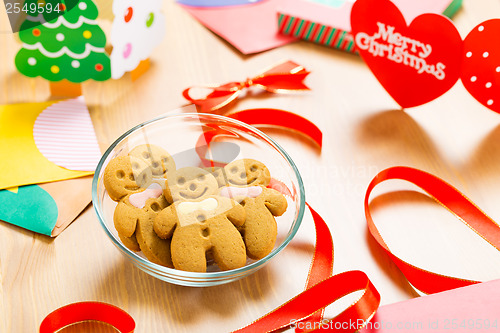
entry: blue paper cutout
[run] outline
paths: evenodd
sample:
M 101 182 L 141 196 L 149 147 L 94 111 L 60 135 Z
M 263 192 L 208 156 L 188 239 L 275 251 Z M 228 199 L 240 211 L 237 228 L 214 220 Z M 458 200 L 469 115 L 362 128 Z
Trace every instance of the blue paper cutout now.
M 57 204 L 50 194 L 37 185 L 22 186 L 18 188 L 18 192 L 14 193 L 7 190 L 0 190 L 0 220 L 2 220 L 29 230 L 50 236 L 56 224 L 58 213 Z

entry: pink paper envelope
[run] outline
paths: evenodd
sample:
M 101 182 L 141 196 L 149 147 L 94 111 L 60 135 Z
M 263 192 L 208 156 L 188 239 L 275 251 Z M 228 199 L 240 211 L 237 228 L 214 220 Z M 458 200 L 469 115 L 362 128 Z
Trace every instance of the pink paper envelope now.
M 371 321 L 360 332 L 364 333 L 415 332 L 429 333 L 446 332 L 489 332 L 500 332 L 500 279 L 490 282 L 482 283 L 437 294 L 422 297 L 381 307 Z
M 263 51 L 287 44 L 297 39 L 295 38 L 278 34 L 277 7 L 297 0 L 265 0 L 254 4 L 225 7 L 214 7 L 210 8 L 202 7 L 181 6 L 205 26 L 226 40 L 244 54 L 249 54 Z
M 306 17 L 316 22 L 327 26 L 332 25 L 346 31 L 350 31 L 350 15 L 353 4 L 352 2 L 347 2 L 342 6 L 338 8 L 331 7 L 311 1 L 303 0 L 297 1 L 282 1 L 282 5 L 279 6 L 279 11 L 295 17 Z M 400 10 L 404 15 L 407 22 L 411 22 L 416 17 L 424 13 L 433 13 L 440 14 L 445 12 L 452 2 L 451 0 L 421 0 L 417 1 L 407 0 L 391 0 Z

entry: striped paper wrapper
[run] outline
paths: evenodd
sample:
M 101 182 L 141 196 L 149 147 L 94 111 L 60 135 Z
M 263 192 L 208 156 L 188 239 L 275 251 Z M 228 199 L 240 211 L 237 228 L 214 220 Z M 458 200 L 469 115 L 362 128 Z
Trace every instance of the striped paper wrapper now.
M 333 20 L 331 25 L 326 25 L 304 17 L 300 17 L 278 10 L 278 30 L 280 34 L 291 36 L 341 50 L 358 55 L 353 36 L 350 31 L 335 26 Z M 462 5 L 462 0 L 452 0 L 441 14 L 450 18 L 455 15 Z M 329 11 L 335 10 L 335 8 L 324 8 Z
M 352 53 L 357 53 L 353 37 L 351 33 L 344 30 L 328 26 L 285 14 L 279 12 L 278 17 L 278 29 L 281 34 L 293 36 L 302 39 L 331 47 Z

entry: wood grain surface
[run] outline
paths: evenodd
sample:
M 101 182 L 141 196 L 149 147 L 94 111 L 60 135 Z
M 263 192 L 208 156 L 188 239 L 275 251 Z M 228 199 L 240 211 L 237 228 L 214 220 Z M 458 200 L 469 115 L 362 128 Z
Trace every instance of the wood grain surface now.
M 407 165 L 428 171 L 455 185 L 498 222 L 500 217 L 500 115 L 486 109 L 473 99 L 459 82 L 445 95 L 427 105 L 403 111 L 393 102 L 359 57 L 307 42 L 299 42 L 252 56 L 245 56 L 201 25 L 172 1 L 164 3 L 167 24 L 166 38 L 151 58 L 152 69 L 133 84 L 128 76 L 118 81 L 84 83 L 83 89 L 102 150 L 132 126 L 186 104 L 181 93 L 187 86 L 242 80 L 283 59 L 292 59 L 313 72 L 306 80 L 312 91 L 290 95 L 257 94 L 238 101 L 228 111 L 259 107 L 279 108 L 297 113 L 318 124 L 324 133 L 324 146 L 322 152 L 302 136 L 276 130 L 265 130 L 280 143 L 295 161 L 305 182 L 307 200 L 327 221 L 335 242 L 335 272 L 357 269 L 365 271 L 381 293 L 383 305 L 418 296 L 395 266 L 368 235 L 363 210 L 363 199 L 366 186 L 377 172 L 390 166 Z M 303 290 L 314 245 L 314 229 L 310 213 L 306 214 L 298 234 L 285 250 L 267 266 L 248 278 L 226 285 L 208 288 L 181 287 L 157 280 L 137 269 L 121 255 L 106 236 L 91 206 L 55 240 L 0 222 L 0 332 L 36 332 L 42 319 L 53 310 L 69 303 L 88 300 L 109 302 L 129 312 L 137 322 L 137 332 L 229 332 L 253 321 Z M 468 229 L 444 209 L 406 183 L 394 181 L 376 191 L 372 205 L 376 222 L 391 248 L 404 259 L 440 273 L 482 280 L 500 278 L 500 254 Z M 48 83 L 41 79 L 27 79 L 14 69 L 13 59 L 20 46 L 16 37 L 9 33 L 5 13 L 0 10 L 0 104 L 42 101 L 49 99 Z M 464 0 L 464 6 L 454 19 L 463 37 L 477 24 L 500 14 L 500 3 L 496 0 Z M 109 0 L 100 0 L 106 18 L 111 18 Z M 110 332 L 107 328 L 100 329 L 87 327 L 87 331 Z M 102 20 L 102 26 L 109 31 L 110 20 Z M 331 316 L 340 306 L 334 306 L 327 311 Z

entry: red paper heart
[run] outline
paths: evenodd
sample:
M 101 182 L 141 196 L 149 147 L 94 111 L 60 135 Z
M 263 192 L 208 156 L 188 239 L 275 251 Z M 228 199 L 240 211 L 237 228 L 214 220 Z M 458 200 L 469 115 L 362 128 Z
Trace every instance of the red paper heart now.
M 473 97 L 485 106 L 496 112 L 500 112 L 500 45 L 497 38 L 500 34 L 500 19 L 493 19 L 484 22 L 475 27 L 464 40 L 464 59 L 461 79 L 465 87 Z
M 443 16 L 435 14 L 424 14 L 417 17 L 408 26 L 402 14 L 396 6 L 389 0 L 359 0 L 354 3 L 351 13 L 351 25 L 357 48 L 366 63 L 382 85 L 398 104 L 404 108 L 418 106 L 433 100 L 448 91 L 456 82 L 460 76 L 462 57 L 463 43 L 458 31 L 450 20 Z

